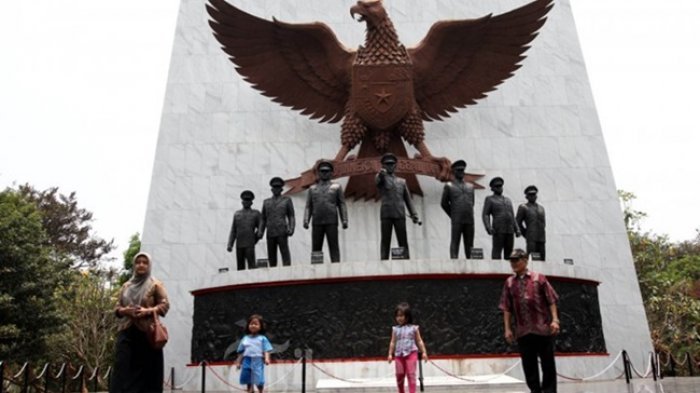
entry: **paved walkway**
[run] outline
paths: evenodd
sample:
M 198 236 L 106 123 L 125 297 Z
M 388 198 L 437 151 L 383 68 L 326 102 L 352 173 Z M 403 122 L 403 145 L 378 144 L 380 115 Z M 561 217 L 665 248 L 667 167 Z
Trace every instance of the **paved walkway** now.
M 680 378 L 668 378 L 655 382 L 651 379 L 633 379 L 628 386 L 624 379 L 612 381 L 596 382 L 558 382 L 558 393 L 700 393 L 700 377 L 682 377 Z M 506 381 L 488 381 L 491 383 L 476 383 L 469 386 L 462 384 L 451 386 L 438 383 L 432 386 L 426 383 L 425 393 L 455 393 L 459 392 L 472 393 L 530 393 L 523 382 L 511 378 Z M 328 385 L 319 384 L 317 392 L 328 393 L 362 393 L 385 392 L 395 392 L 396 388 L 392 381 L 382 381 L 382 383 L 376 383 L 372 386 L 344 386 L 328 384 Z

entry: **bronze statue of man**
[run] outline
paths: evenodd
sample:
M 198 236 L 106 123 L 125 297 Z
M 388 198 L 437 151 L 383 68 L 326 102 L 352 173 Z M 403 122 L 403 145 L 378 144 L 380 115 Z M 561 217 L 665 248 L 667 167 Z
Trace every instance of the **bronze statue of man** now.
M 284 266 L 290 266 L 291 260 L 288 242 L 288 238 L 293 235 L 295 227 L 295 217 L 293 204 L 290 197 L 281 195 L 285 183 L 283 179 L 279 177 L 273 177 L 269 183 L 271 187 L 272 197 L 264 200 L 262 211 L 262 229 L 259 235 L 260 238 L 266 232 L 267 247 L 269 267 L 277 267 L 277 249 L 279 248 L 282 260 Z
M 227 246 L 227 251 L 231 253 L 235 242 L 236 248 L 237 270 L 245 270 L 247 261 L 248 269 L 253 269 L 256 267 L 255 250 L 255 246 L 262 231 L 262 219 L 261 212 L 252 208 L 254 197 L 254 193 L 249 190 L 244 190 L 240 196 L 243 209 L 235 211 Z
M 309 226 L 309 222 L 313 219 L 312 228 L 312 251 L 322 251 L 324 236 L 327 240 L 331 262 L 340 262 L 340 254 L 338 240 L 338 213 L 344 230 L 348 228 L 348 218 L 344 195 L 341 185 L 331 181 L 334 167 L 330 161 L 321 161 L 317 167 L 317 174 L 319 179 L 316 184 L 311 186 L 308 191 L 303 225 L 306 230 Z
M 411 218 L 414 223 L 419 223 L 418 216 L 413 205 L 411 197 L 405 180 L 400 178 L 396 177 L 394 173 L 397 165 L 397 159 L 395 154 L 387 153 L 382 156 L 381 160 L 382 168 L 376 176 L 375 181 L 381 197 L 380 217 L 381 223 L 381 259 L 385 260 L 389 259 L 390 246 L 393 228 L 396 233 L 397 240 L 399 247 L 405 248 L 406 258 L 410 257 L 406 231 L 406 207 L 408 210 Z
M 464 182 L 465 170 L 468 164 L 463 160 L 458 160 L 451 165 L 454 180 L 446 183 L 444 187 L 441 202 L 441 207 L 451 219 L 450 259 L 458 259 L 460 240 L 463 238 L 466 259 L 470 259 L 474 238 L 474 188 L 469 182 Z
M 516 221 L 522 234 L 526 238 L 527 254 L 538 253 L 541 260 L 545 260 L 545 243 L 546 239 L 545 230 L 545 211 L 543 207 L 537 203 L 538 189 L 535 185 L 530 185 L 524 189 L 525 196 L 528 202 L 521 204 L 518 208 L 516 216 Z
M 520 231 L 515 221 L 512 203 L 510 199 L 503 195 L 503 188 L 504 180 L 500 177 L 496 177 L 490 180 L 489 185 L 493 193 L 485 199 L 482 215 L 483 223 L 488 234 L 492 236 L 492 251 L 491 255 L 492 259 L 507 259 L 513 250 L 514 240 L 514 235 L 520 237 Z

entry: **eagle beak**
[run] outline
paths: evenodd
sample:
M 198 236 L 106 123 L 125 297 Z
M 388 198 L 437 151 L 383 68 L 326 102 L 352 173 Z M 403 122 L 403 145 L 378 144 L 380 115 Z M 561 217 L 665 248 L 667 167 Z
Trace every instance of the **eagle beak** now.
M 359 22 L 363 22 L 365 19 L 362 8 L 358 3 L 350 8 L 350 13 L 353 20 L 355 20 Z M 359 14 L 359 18 L 355 18 L 356 13 L 358 16 Z

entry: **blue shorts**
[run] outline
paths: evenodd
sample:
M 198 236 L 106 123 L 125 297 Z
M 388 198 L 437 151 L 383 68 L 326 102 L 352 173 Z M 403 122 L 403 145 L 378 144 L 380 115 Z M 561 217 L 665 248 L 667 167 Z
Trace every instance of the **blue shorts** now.
M 264 371 L 264 357 L 243 357 L 241 365 L 241 371 L 239 381 L 241 385 L 248 385 L 261 386 L 265 384 Z

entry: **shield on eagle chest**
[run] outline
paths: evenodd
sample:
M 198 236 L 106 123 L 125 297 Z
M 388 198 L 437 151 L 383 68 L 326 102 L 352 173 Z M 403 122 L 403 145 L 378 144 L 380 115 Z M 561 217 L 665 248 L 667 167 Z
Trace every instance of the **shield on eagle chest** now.
M 356 113 L 370 128 L 381 130 L 389 129 L 403 119 L 410 110 L 414 102 L 412 73 L 410 64 L 400 64 L 396 65 L 353 65 L 352 74 L 352 89 L 351 100 Z

